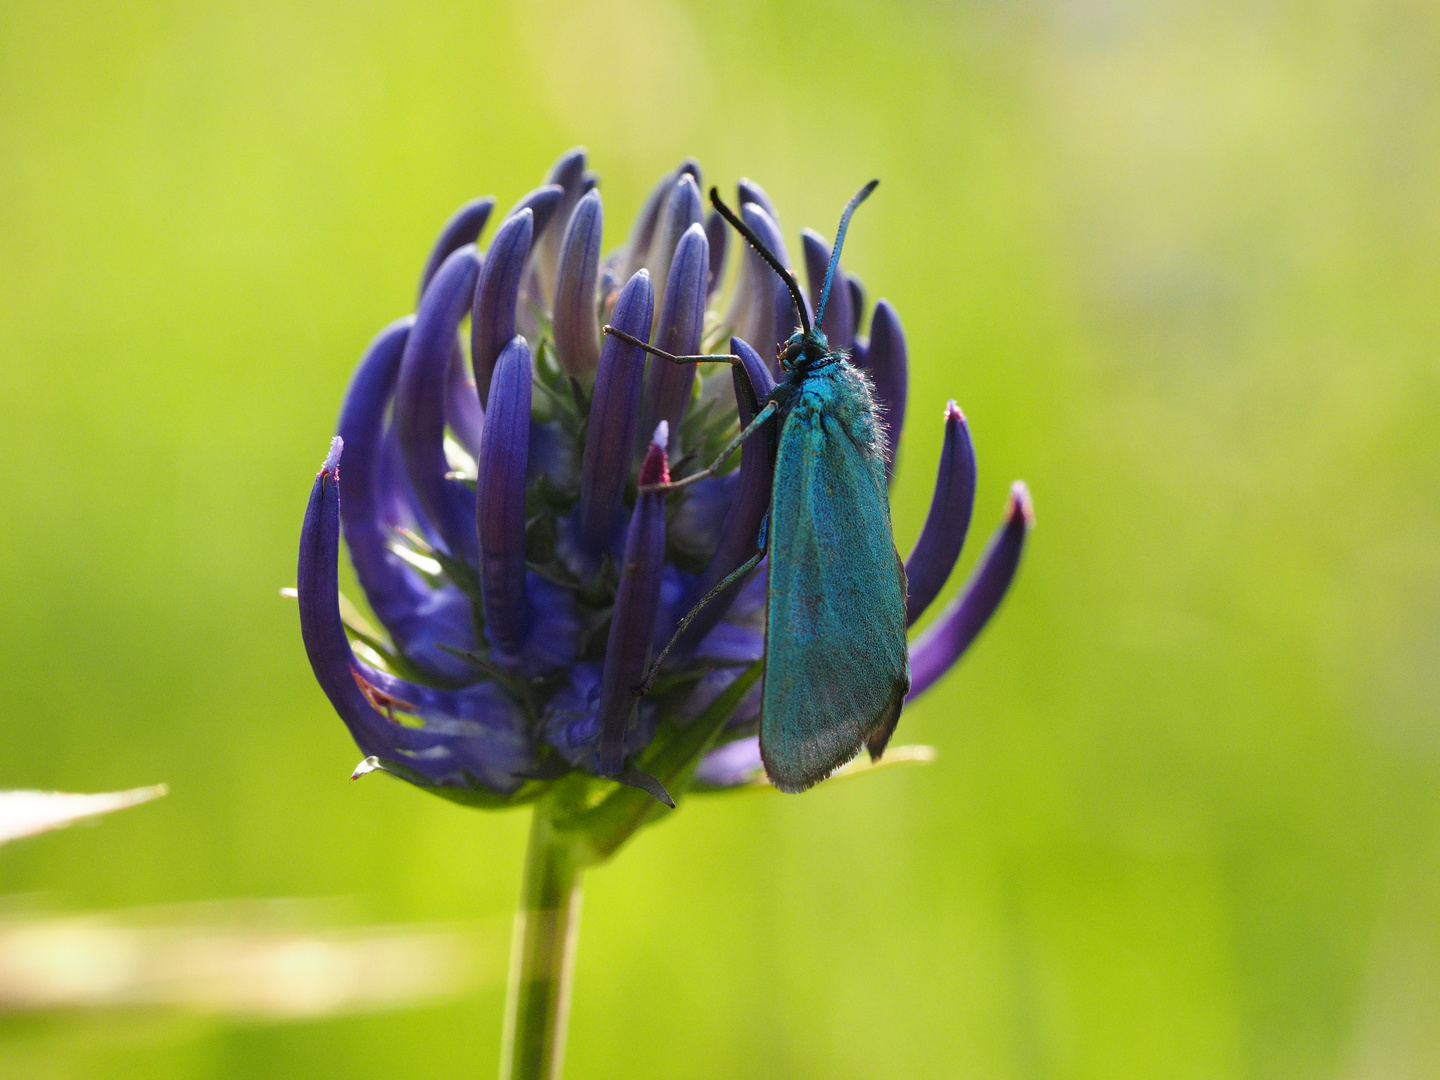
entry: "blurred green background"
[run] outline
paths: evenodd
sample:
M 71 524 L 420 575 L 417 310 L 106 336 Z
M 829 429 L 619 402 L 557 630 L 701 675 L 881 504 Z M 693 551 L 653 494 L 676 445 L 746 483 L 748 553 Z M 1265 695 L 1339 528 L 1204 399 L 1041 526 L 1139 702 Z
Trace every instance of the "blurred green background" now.
M 352 785 L 356 750 L 309 673 L 290 601 L 300 514 L 354 362 L 375 330 L 408 308 L 433 233 L 462 199 L 491 192 L 508 206 L 570 145 L 585 144 L 603 181 L 611 246 L 660 172 L 695 154 L 714 183 L 754 176 L 775 196 L 791 239 L 802 224 L 826 231 L 862 179 L 884 179 L 852 230 L 846 266 L 898 306 L 910 337 L 913 385 L 894 508 L 898 543 L 908 551 L 928 505 L 945 399 L 957 397 L 973 424 L 981 468 L 976 537 L 993 527 L 1012 478 L 1031 482 L 1039 521 L 1012 597 L 958 672 L 904 716 L 897 741 L 936 744 L 940 761 L 804 795 L 695 800 L 587 880 L 568 1077 L 1440 1077 L 1440 8 L 1413 0 L 1200 3 L 1097 0 L 886 4 L 537 0 L 507 5 L 5 2 L 0 14 L 0 690 L 5 701 L 0 786 L 97 791 L 167 780 L 171 797 L 104 822 L 0 849 L 0 889 L 45 912 L 93 912 L 212 898 L 344 896 L 374 923 L 509 919 L 528 816 L 475 814 L 381 777 Z M 459 1000 L 397 1012 L 282 1024 L 158 1012 L 51 1013 L 0 1019 L 0 1075 L 33 1078 L 494 1076 L 503 990 L 493 979 Z

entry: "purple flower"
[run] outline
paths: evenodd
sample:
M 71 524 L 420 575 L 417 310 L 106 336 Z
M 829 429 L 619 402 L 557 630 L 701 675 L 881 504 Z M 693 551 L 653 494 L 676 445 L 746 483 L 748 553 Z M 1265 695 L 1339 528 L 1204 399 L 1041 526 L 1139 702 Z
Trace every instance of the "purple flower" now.
M 342 406 L 337 435 L 313 486 L 301 533 L 298 585 L 303 640 L 317 678 L 366 757 L 358 773 L 380 768 L 460 801 L 501 806 L 533 798 L 567 774 L 613 778 L 660 793 L 646 766 L 691 739 L 696 718 L 722 708 L 715 744 L 693 769 L 698 789 L 752 783 L 761 767 L 754 736 L 759 696 L 753 668 L 764 656 L 765 562 L 719 595 L 676 642 L 653 684 L 641 693 L 650 667 L 692 605 L 754 553 L 770 499 L 776 433 L 761 430 L 720 474 L 670 495 L 647 488 L 705 465 L 749 417 L 737 371 L 722 365 L 676 367 L 601 331 L 604 322 L 675 353 L 731 351 L 762 398 L 773 385 L 775 347 L 793 331 L 797 312 L 774 271 L 703 212 L 699 165 L 689 160 L 661 178 L 621 247 L 602 255 L 603 199 L 582 150 L 564 154 L 541 187 L 517 201 L 482 252 L 478 245 L 495 199 L 468 202 L 447 222 L 424 267 L 416 313 L 387 325 L 362 357 Z M 912 644 L 913 699 L 951 669 L 999 605 L 1018 565 L 1031 518 L 1028 493 L 1017 483 L 1002 525 L 960 593 Z M 976 483 L 975 454 L 964 417 L 951 401 L 931 510 L 906 565 L 912 625 L 941 593 L 959 557 L 970 522 Z M 874 383 L 892 456 L 905 422 L 907 347 L 899 319 L 887 300 L 875 302 L 864 337 L 866 300 L 857 278 L 841 273 L 824 326 Z M 758 185 L 742 179 L 737 199 L 743 219 L 790 265 L 774 204 Z M 339 596 L 337 562 L 342 534 L 376 629 Z M 829 249 L 824 238 L 807 230 L 798 236 L 814 294 Z

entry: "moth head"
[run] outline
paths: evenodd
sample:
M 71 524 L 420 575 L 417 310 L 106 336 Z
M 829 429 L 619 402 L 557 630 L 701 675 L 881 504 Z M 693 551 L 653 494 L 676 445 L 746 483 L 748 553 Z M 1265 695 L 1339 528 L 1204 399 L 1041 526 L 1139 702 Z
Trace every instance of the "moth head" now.
M 806 367 L 818 362 L 830 353 L 827 337 L 816 326 L 806 330 L 798 330 L 786 341 L 779 354 L 780 363 L 785 370 L 789 370 L 797 366 Z
M 780 345 L 777 351 L 777 357 L 783 369 L 789 371 L 801 357 L 805 348 L 805 335 L 802 331 L 796 330 L 787 341 Z

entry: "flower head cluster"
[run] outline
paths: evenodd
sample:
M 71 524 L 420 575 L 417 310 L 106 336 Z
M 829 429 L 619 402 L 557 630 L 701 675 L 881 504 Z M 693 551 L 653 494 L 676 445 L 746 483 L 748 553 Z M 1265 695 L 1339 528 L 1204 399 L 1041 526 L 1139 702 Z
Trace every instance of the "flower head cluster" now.
M 501 805 L 526 800 L 566 773 L 643 778 L 650 758 L 682 743 L 708 753 L 689 764 L 697 788 L 753 783 L 761 771 L 755 733 L 765 641 L 765 562 L 706 607 L 678 641 L 646 696 L 634 691 L 691 606 L 754 553 L 771 494 L 775 441 L 753 437 L 724 473 L 671 493 L 639 489 L 702 468 L 748 418 L 730 368 L 673 365 L 600 330 L 605 323 L 676 355 L 725 350 L 739 356 L 760 396 L 774 386 L 776 347 L 797 325 L 793 301 L 776 273 L 703 206 L 699 165 L 689 160 L 658 182 L 622 245 L 602 257 L 603 201 L 582 150 L 559 159 L 545 183 L 504 214 L 483 253 L 476 244 L 496 206 L 492 197 L 468 202 L 446 223 L 423 270 L 416 311 L 384 328 L 362 357 L 342 406 L 336 438 L 312 489 L 302 529 L 297 588 L 304 642 L 317 679 L 366 756 L 359 772 L 378 767 L 463 801 Z M 1017 567 L 1031 515 L 1025 486 L 1015 484 L 1002 524 L 963 591 L 911 646 L 912 698 L 925 692 L 956 662 L 999 604 Z M 944 412 L 944 443 L 930 512 L 906 567 L 912 625 L 935 599 L 954 567 L 969 527 L 975 490 L 975 458 L 965 418 L 952 401 Z M 872 381 L 891 461 L 906 418 L 907 348 L 898 315 L 883 298 L 869 310 L 860 281 L 839 270 L 823 331 Z M 790 261 L 774 204 L 756 184 L 741 180 L 738 212 L 788 267 Z M 337 562 L 342 535 L 377 629 L 339 595 Z M 830 245 L 807 229 L 800 243 L 812 297 L 825 273 Z M 597 753 L 605 732 L 640 769 L 620 768 Z M 708 734 L 698 742 L 685 734 L 704 721 Z

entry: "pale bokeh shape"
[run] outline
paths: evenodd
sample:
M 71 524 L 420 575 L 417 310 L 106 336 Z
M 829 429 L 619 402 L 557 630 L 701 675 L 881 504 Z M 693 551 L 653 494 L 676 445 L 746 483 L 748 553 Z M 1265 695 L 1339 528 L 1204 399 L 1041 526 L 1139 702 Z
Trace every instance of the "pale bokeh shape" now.
M 0 844 L 31 835 L 65 827 L 73 823 L 151 801 L 167 794 L 168 788 L 164 783 L 117 792 L 86 794 L 21 790 L 0 792 Z

